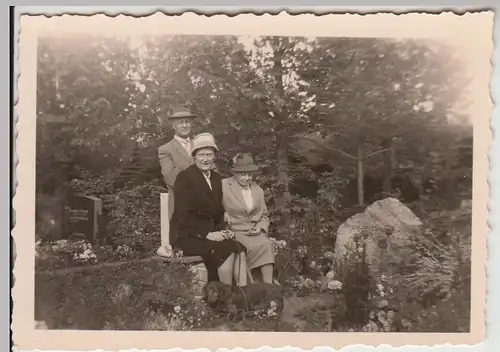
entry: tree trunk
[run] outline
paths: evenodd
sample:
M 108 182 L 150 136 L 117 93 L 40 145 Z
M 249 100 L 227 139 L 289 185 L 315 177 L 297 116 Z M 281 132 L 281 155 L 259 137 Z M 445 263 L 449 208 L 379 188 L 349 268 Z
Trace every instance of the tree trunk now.
M 383 188 L 383 192 L 388 195 L 392 192 L 392 180 L 394 168 L 393 143 L 393 138 L 387 138 L 382 141 L 382 148 L 388 150 L 384 152 L 384 167 Z
M 64 181 L 62 181 L 63 178 L 61 177 L 61 182 L 59 187 L 55 190 L 54 194 L 57 200 L 58 204 L 58 214 L 53 214 L 54 218 L 59 220 L 55 227 L 55 233 L 51 234 L 53 240 L 59 240 L 67 238 L 67 234 L 66 211 L 66 201 L 69 193 L 66 185 Z
M 425 180 L 424 176 L 424 172 L 421 172 L 420 175 L 420 182 L 418 186 L 419 196 L 418 200 L 418 204 L 419 214 L 420 218 L 423 218 L 424 214 L 424 203 L 423 205 L 424 199 L 424 184 Z
M 281 190 L 282 196 L 280 202 L 281 207 L 282 211 L 281 221 L 281 225 L 284 231 L 288 233 L 290 232 L 290 209 L 289 204 L 290 194 L 289 190 L 288 169 L 287 159 L 288 145 L 288 139 L 286 133 L 280 133 L 277 139 L 277 154 L 278 174 L 278 178 Z
M 357 149 L 357 175 L 358 201 L 358 205 L 363 206 L 365 201 L 364 198 L 364 186 L 363 153 L 363 144 L 362 140 L 358 140 Z
M 453 169 L 453 165 L 455 161 L 456 156 L 454 148 L 448 148 L 448 149 L 445 155 L 445 164 L 444 173 L 446 181 L 444 184 L 445 190 L 445 195 L 446 199 L 449 204 L 453 203 L 455 196 L 455 189 L 456 181 L 454 175 Z
M 277 45 L 273 45 L 274 53 L 274 65 L 273 70 L 275 81 L 275 86 L 278 99 L 275 101 L 276 107 L 276 112 L 278 124 L 276 130 L 277 134 L 277 153 L 278 175 L 278 181 L 280 185 L 282 196 L 280 202 L 282 212 L 281 215 L 281 229 L 289 234 L 291 230 L 290 221 L 290 211 L 289 202 L 290 196 L 288 174 L 288 161 L 287 159 L 289 138 L 286 123 L 288 116 L 288 110 L 285 101 L 285 96 L 283 82 L 284 69 L 282 64 L 282 60 L 284 55 L 282 42 Z

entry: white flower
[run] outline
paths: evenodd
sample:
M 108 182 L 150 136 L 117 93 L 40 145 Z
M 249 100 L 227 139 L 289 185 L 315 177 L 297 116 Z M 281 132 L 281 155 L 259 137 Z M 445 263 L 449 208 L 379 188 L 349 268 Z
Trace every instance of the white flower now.
M 308 278 L 306 278 L 303 283 L 304 285 L 305 286 L 309 288 L 310 287 L 314 286 L 315 284 L 315 283 L 312 279 Z
M 384 299 L 380 301 L 377 304 L 377 308 L 382 309 L 387 307 L 388 305 L 388 301 Z
M 176 314 L 180 313 L 181 309 L 180 306 L 176 306 L 174 307 L 174 311 Z
M 311 269 L 315 269 L 317 267 L 317 263 L 314 261 L 312 261 L 309 266 Z
M 338 290 L 342 289 L 342 283 L 339 281 L 337 280 L 333 280 L 328 282 L 328 289 L 333 290 Z
M 329 280 L 333 280 L 335 277 L 335 273 L 333 271 L 329 271 L 326 275 L 326 278 Z
M 274 309 L 268 309 L 267 314 L 269 316 L 273 316 L 277 315 L 277 314 Z
M 334 257 L 334 253 L 330 251 L 328 251 L 324 253 L 324 258 L 329 259 L 333 259 Z
M 306 253 L 307 255 L 307 247 L 303 246 L 299 246 L 301 247 L 298 247 L 298 251 L 299 255 L 304 256 Z

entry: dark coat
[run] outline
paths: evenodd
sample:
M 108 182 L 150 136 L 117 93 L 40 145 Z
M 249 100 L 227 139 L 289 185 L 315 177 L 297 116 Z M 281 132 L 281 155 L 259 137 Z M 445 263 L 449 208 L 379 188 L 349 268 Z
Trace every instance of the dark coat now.
M 221 230 L 224 226 L 224 209 L 222 205 L 222 183 L 220 174 L 212 170 L 210 178 L 212 188 L 211 190 L 202 173 L 195 164 L 193 164 L 178 174 L 174 186 L 174 210 L 170 224 L 170 231 L 175 239 L 186 238 L 199 239 L 205 239 L 209 232 Z
M 222 203 L 222 183 L 220 174 L 212 169 L 210 178 L 212 189 L 208 185 L 202 173 L 195 164 L 194 164 L 178 174 L 174 186 L 174 202 L 175 206 L 170 225 L 170 235 L 174 238 L 173 245 L 176 249 L 181 249 L 186 256 L 201 256 L 207 269 L 209 281 L 219 281 L 217 269 L 223 264 L 232 253 L 238 253 L 244 251 L 244 246 L 233 240 L 213 241 L 206 238 L 209 232 L 218 231 L 224 229 L 224 209 Z

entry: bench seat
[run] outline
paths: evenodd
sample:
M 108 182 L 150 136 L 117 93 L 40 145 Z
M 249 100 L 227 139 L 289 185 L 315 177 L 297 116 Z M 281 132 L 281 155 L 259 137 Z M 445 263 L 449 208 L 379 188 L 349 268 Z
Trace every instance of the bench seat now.
M 180 258 L 174 257 L 165 257 L 157 255 L 153 257 L 156 258 L 154 259 L 168 263 L 190 264 L 197 264 L 202 262 L 202 258 L 199 256 L 192 256 L 178 257 Z

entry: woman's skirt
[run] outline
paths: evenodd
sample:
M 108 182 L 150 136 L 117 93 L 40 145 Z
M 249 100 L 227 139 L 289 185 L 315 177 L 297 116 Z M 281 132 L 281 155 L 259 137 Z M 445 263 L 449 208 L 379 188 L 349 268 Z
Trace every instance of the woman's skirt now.
M 247 265 L 248 269 L 251 270 L 267 264 L 275 264 L 274 245 L 273 243 L 266 235 L 262 234 L 255 236 L 249 236 L 239 233 L 235 233 L 235 239 L 244 245 L 246 249 Z
M 207 269 L 208 281 L 219 281 L 217 269 L 224 263 L 231 254 L 235 253 L 237 254 L 246 250 L 245 249 L 244 245 L 234 240 L 214 241 L 206 239 L 196 238 L 178 238 L 174 246 L 182 251 L 184 256 L 200 256 L 202 259 Z

